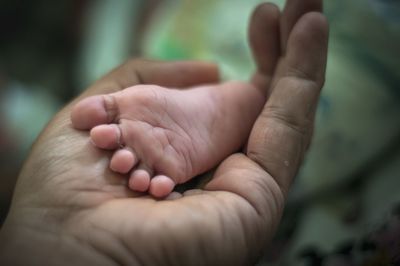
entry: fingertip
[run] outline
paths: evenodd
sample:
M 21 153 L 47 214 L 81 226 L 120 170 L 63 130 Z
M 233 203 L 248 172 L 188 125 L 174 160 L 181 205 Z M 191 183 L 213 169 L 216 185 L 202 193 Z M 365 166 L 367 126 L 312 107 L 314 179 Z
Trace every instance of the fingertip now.
M 281 49 L 284 53 L 286 50 L 287 43 L 292 31 L 301 17 L 305 14 L 310 12 L 314 12 L 321 13 L 323 8 L 323 0 L 307 0 L 299 1 L 295 0 L 291 1 L 287 1 L 283 11 L 282 10 L 281 33 Z
M 297 32 L 300 28 L 301 29 L 307 28 L 307 31 L 316 31 L 322 33 L 326 31 L 327 33 L 329 28 L 329 24 L 327 19 L 325 15 L 319 12 L 313 11 L 312 11 L 303 15 L 299 20 L 298 25 L 296 23 Z
M 274 13 L 279 15 L 280 11 L 278 6 L 276 4 L 267 2 L 266 3 L 262 3 L 257 6 L 256 7 L 253 11 L 252 14 L 252 18 L 256 18 L 261 16 L 274 15 Z
M 309 12 L 301 17 L 296 25 L 293 29 L 292 33 L 288 41 L 287 53 L 289 70 L 295 70 L 296 75 L 304 75 L 300 78 L 305 78 L 322 84 L 324 80 L 326 67 L 328 43 L 329 31 L 329 25 L 325 16 L 319 12 Z
M 269 3 L 263 3 L 256 7 L 251 17 L 248 33 L 249 44 L 252 50 L 253 57 L 256 63 L 258 75 L 259 74 L 270 77 L 273 73 L 275 66 L 280 54 L 279 33 L 279 26 L 280 10 L 275 4 Z

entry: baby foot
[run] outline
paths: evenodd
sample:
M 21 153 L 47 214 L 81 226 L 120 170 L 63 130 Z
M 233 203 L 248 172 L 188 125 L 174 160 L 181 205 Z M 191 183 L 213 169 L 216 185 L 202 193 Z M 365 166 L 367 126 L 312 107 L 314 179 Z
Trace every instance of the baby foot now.
M 139 85 L 128 88 L 116 93 L 89 97 L 81 101 L 73 108 L 71 116 L 72 123 L 75 128 L 90 131 L 91 140 L 97 148 L 115 150 L 110 162 L 110 168 L 114 171 L 125 174 L 130 172 L 129 187 L 133 190 L 143 192 L 147 191 L 155 197 L 163 197 L 168 195 L 173 189 L 176 184 L 183 183 L 215 166 L 229 155 L 238 150 L 245 142 L 253 124 L 264 103 L 264 96 L 262 92 L 248 83 L 240 82 L 229 82 L 218 85 L 201 86 L 185 90 L 170 89 L 153 85 Z

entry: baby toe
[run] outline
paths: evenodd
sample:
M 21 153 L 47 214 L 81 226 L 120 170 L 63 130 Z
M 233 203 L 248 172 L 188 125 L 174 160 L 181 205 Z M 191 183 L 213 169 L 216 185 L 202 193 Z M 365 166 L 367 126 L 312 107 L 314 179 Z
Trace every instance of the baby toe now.
M 129 149 L 125 148 L 126 149 L 121 149 L 116 151 L 112 157 L 110 163 L 110 167 L 113 171 L 124 174 L 128 173 L 135 165 L 137 162 L 137 158 L 134 153 L 134 152 Z
M 147 171 L 140 169 L 133 171 L 129 180 L 129 188 L 135 191 L 142 192 L 144 192 L 148 190 L 149 189 L 150 181 L 150 175 Z
M 111 124 L 109 125 L 100 125 L 93 128 L 90 132 L 91 139 L 95 146 L 99 148 L 106 149 L 116 149 L 120 147 L 122 143 L 121 136 L 121 131 L 119 127 L 115 124 Z
M 173 190 L 175 186 L 175 182 L 170 178 L 166 176 L 162 175 L 158 175 L 158 176 L 153 177 L 150 182 L 150 184 L 149 193 L 153 196 L 159 198 L 165 197 L 169 195 Z
M 71 119 L 72 123 L 75 128 L 85 130 L 90 129 L 97 125 L 110 123 L 116 115 L 115 110 L 118 109 L 113 107 L 114 101 L 112 97 L 108 95 L 99 95 L 86 98 L 78 102 L 73 108 L 71 114 Z

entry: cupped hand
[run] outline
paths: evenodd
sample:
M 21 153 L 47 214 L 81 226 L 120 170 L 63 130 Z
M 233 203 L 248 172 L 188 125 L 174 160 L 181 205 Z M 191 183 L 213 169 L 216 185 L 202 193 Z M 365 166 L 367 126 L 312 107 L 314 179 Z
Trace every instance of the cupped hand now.
M 158 200 L 130 191 L 126 185 L 127 179 L 108 170 L 109 154 L 98 150 L 89 143 L 87 133 L 74 130 L 69 120 L 72 103 L 59 112 L 39 137 L 20 174 L 9 215 L 1 231 L 0 258 L 7 265 L 128 265 L 247 265 L 255 262 L 261 251 L 276 229 L 283 209 L 285 197 L 310 141 L 317 100 L 324 78 L 327 44 L 327 23 L 320 13 L 321 3 L 315 0 L 303 1 L 288 1 L 282 15 L 275 6 L 268 4 L 260 5 L 253 14 L 250 29 L 250 40 L 257 66 L 252 82 L 261 89 L 268 91 L 269 98 L 250 135 L 246 153 L 233 154 L 220 164 L 210 181 L 201 189 L 188 190 L 182 194 L 172 194 L 168 200 Z M 125 63 L 89 88 L 81 97 L 112 92 L 137 84 L 147 83 L 184 88 L 191 85 L 218 82 L 218 71 L 214 65 L 195 62 L 178 62 L 166 63 L 138 60 Z

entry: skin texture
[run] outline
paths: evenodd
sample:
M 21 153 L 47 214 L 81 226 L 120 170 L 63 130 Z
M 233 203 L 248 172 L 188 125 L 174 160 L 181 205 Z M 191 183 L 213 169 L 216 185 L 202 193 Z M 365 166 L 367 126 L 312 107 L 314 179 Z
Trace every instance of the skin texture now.
M 265 95 L 256 87 L 250 83 L 240 82 L 228 82 L 220 84 L 207 85 L 178 90 L 152 85 L 139 85 L 128 88 L 116 93 L 89 97 L 81 101 L 73 108 L 71 118 L 74 128 L 90 130 L 91 140 L 98 148 L 116 150 L 110 161 L 110 168 L 114 171 L 124 174 L 130 172 L 129 186 L 133 191 L 145 192 L 149 190 L 150 194 L 158 198 L 168 196 L 172 191 L 176 184 L 184 183 L 193 177 L 211 169 L 228 156 L 239 150 L 244 144 L 255 121 L 265 102 Z
M 73 129 L 70 122 L 71 104 L 57 114 L 38 139 L 20 174 L 9 214 L 0 234 L 0 260 L 3 265 L 215 265 L 250 265 L 256 261 L 262 250 L 275 231 L 280 219 L 288 189 L 296 173 L 311 139 L 314 115 L 319 93 L 323 83 L 326 60 L 328 29 L 326 21 L 317 8 L 303 9 L 301 13 L 289 11 L 300 1 L 290 0 L 282 15 L 274 5 L 266 4 L 257 7 L 250 24 L 250 41 L 257 64 L 258 69 L 252 80 L 261 89 L 268 91 L 269 97 L 250 134 L 246 153 L 237 153 L 225 159 L 213 174 L 212 179 L 201 189 L 187 191 L 182 195 L 173 193 L 168 200 L 158 201 L 149 197 L 138 195 L 127 189 L 125 180 L 108 169 L 109 155 L 87 144 L 87 134 Z M 128 62 L 109 74 L 89 88 L 80 98 L 99 94 L 112 93 L 136 84 L 156 84 L 169 87 L 185 87 L 218 81 L 218 74 L 215 65 L 192 62 L 176 62 L 166 63 L 136 60 Z M 289 32 L 284 51 L 279 43 L 283 32 Z M 183 71 L 186 75 L 175 75 Z M 296 21 L 293 25 L 287 21 Z

